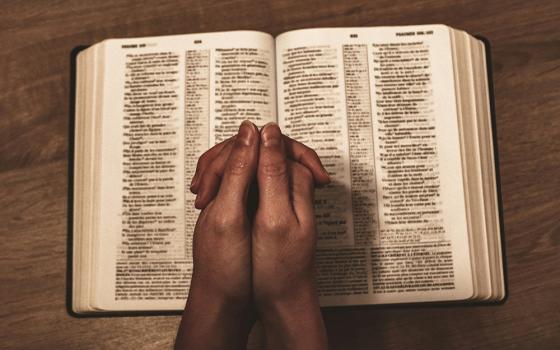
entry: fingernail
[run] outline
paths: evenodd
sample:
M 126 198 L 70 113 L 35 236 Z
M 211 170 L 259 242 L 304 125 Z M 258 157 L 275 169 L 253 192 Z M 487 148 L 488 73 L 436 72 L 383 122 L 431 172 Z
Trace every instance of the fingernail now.
M 281 137 L 282 135 L 280 130 L 277 124 L 275 123 L 269 123 L 265 125 L 261 131 L 262 140 L 265 147 L 270 147 L 279 145 L 281 141 Z
M 239 134 L 239 141 L 244 144 L 244 145 L 249 146 L 253 144 L 255 140 L 255 134 L 254 132 L 255 128 L 253 123 L 247 120 L 244 120 L 240 126 L 238 136 Z

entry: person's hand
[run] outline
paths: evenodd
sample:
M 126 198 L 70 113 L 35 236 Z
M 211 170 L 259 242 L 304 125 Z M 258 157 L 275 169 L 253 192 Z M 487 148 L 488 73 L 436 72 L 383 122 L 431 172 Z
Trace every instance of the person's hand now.
M 239 132 L 228 144 L 229 152 L 221 152 L 207 165 L 212 169 L 219 163 L 221 181 L 213 199 L 206 206 L 200 214 L 195 228 L 193 240 L 193 256 L 194 268 L 187 303 L 177 338 L 176 349 L 243 348 L 251 325 L 250 312 L 252 304 L 251 273 L 251 225 L 247 213 L 247 200 L 249 188 L 254 179 L 258 160 L 259 140 L 259 133 L 255 125 L 245 121 L 240 127 Z
M 313 264 L 316 241 L 315 217 L 313 206 L 314 181 L 312 171 L 305 166 L 287 158 L 285 140 L 277 124 L 267 124 L 261 132 L 257 177 L 259 192 L 258 208 L 255 215 L 252 234 L 253 293 L 259 315 L 265 330 L 268 349 L 326 349 L 326 337 L 315 288 Z
M 195 202 L 196 209 L 203 209 L 213 200 L 219 188 L 229 154 L 235 142 L 236 135 L 214 146 L 203 154 L 198 160 L 196 170 L 190 188 L 191 192 L 197 195 Z M 328 184 L 330 181 L 329 175 L 323 166 L 316 152 L 310 148 L 282 134 L 283 141 L 286 152 L 288 158 L 305 166 L 311 171 L 315 184 L 319 186 Z
M 262 130 L 263 140 L 252 123 L 244 122 L 238 134 L 207 151 L 199 160 L 190 190 L 198 195 L 194 206 L 202 210 L 194 233 L 194 270 L 186 308 L 177 338 L 176 349 L 184 348 L 243 347 L 250 325 L 249 310 L 255 301 L 265 327 L 270 348 L 322 348 L 327 343 L 314 287 L 312 266 L 315 238 L 313 203 L 313 186 L 327 184 L 330 180 L 316 153 L 308 147 L 281 134 L 277 125 L 270 124 Z M 257 173 L 260 194 L 257 214 L 252 223 L 248 215 L 248 194 L 251 183 Z M 250 130 L 256 141 L 249 146 L 242 142 L 245 130 Z M 288 290 L 287 284 L 297 288 Z M 286 228 L 285 237 L 280 232 Z

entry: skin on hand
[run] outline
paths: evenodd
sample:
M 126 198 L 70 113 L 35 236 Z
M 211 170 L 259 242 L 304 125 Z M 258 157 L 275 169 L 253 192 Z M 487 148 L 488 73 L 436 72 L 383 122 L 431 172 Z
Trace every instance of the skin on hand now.
M 314 281 L 314 272 L 313 265 L 316 240 L 315 218 L 313 206 L 314 178 L 310 169 L 303 165 L 287 158 L 285 147 L 285 140 L 276 124 L 268 124 L 262 129 L 257 174 L 259 193 L 259 202 L 253 225 L 252 242 L 253 290 L 257 311 L 265 329 L 268 349 L 323 349 L 327 346 L 325 330 L 320 312 Z
M 214 160 L 223 163 L 220 186 L 215 197 L 200 214 L 195 228 L 193 240 L 193 256 L 194 268 L 187 303 L 177 338 L 175 349 L 206 349 L 243 348 L 252 324 L 251 315 L 252 302 L 251 255 L 251 225 L 247 213 L 247 199 L 250 186 L 254 179 L 258 160 L 259 134 L 255 125 L 245 121 L 240 127 L 238 135 L 231 143 L 229 152 L 218 155 Z
M 243 348 L 251 322 L 251 308 L 255 306 L 264 326 L 269 349 L 324 349 L 327 345 L 325 332 L 313 279 L 313 261 L 316 239 L 313 199 L 314 186 L 328 184 L 330 180 L 316 153 L 302 144 L 283 135 L 275 123 L 267 124 L 260 133 L 252 123 L 244 122 L 240 128 L 239 134 L 213 147 L 200 158 L 190 190 L 198 195 L 194 205 L 202 211 L 196 226 L 193 245 L 194 257 L 194 270 L 186 308 L 177 338 L 176 349 L 221 348 Z M 256 176 L 259 190 L 258 206 L 253 222 L 248 216 L 248 191 Z M 244 136 L 250 131 L 250 143 Z
M 218 190 L 227 159 L 237 136 L 236 135 L 216 145 L 206 152 L 199 158 L 194 176 L 193 177 L 190 188 L 191 192 L 197 195 L 195 202 L 195 208 L 200 209 L 205 208 L 215 196 Z M 312 149 L 282 134 L 283 142 L 286 152 L 288 158 L 301 164 L 308 168 L 311 172 L 316 185 L 321 186 L 328 184 L 330 180 L 328 173 L 322 164 L 316 152 Z

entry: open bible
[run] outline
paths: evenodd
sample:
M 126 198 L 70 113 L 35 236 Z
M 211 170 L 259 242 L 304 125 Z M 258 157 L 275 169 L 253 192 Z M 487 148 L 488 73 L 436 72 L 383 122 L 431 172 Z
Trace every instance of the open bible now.
M 440 25 L 392 27 L 307 29 L 287 32 L 275 38 L 263 32 L 243 31 L 107 40 L 79 52 L 76 62 L 72 280 L 72 310 L 76 313 L 183 310 L 192 271 L 192 235 L 198 214 L 189 186 L 199 156 L 211 146 L 235 134 L 240 123 L 247 118 L 259 126 L 276 121 L 284 133 L 316 150 L 332 178 L 332 183 L 316 191 L 315 205 L 317 222 L 316 282 L 322 306 L 454 301 L 501 301 L 505 296 L 499 206 L 485 47 L 482 42 L 464 32 Z

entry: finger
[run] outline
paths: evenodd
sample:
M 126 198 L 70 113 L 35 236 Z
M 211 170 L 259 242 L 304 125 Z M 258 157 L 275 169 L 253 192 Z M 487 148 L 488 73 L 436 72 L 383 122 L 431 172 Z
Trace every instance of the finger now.
M 235 143 L 235 139 L 232 139 L 229 143 L 225 144 L 220 153 L 216 156 L 211 164 L 205 167 L 204 171 L 200 171 L 200 178 L 197 190 L 197 196 L 195 200 L 195 207 L 198 209 L 203 209 L 213 200 L 218 192 L 223 175 L 232 149 Z
M 235 140 L 229 157 L 226 164 L 223 176 L 216 199 L 217 204 L 226 211 L 246 214 L 247 210 L 247 198 L 250 186 L 254 178 L 257 166 L 259 146 L 259 135 L 258 130 L 254 124 L 248 121 L 244 121 L 241 125 L 237 136 Z
M 259 212 L 270 218 L 276 217 L 280 214 L 284 214 L 292 211 L 289 192 L 289 182 L 286 156 L 282 134 L 278 126 L 274 123 L 268 123 L 261 131 L 261 143 L 259 153 L 259 158 L 257 176 L 259 191 Z
M 330 178 L 320 159 L 315 151 L 303 144 L 284 135 L 284 141 L 288 157 L 293 159 L 306 166 L 311 172 L 315 181 L 319 185 L 325 185 L 330 183 Z
M 293 205 L 294 211 L 300 225 L 305 229 L 314 229 L 315 221 L 315 217 L 313 204 L 314 198 L 314 182 L 313 175 L 309 168 L 297 162 L 289 161 L 288 166 L 291 186 L 290 190 L 292 195 Z
M 192 179 L 190 187 L 190 191 L 195 194 L 198 192 L 200 183 L 201 176 L 207 168 L 227 145 L 233 140 L 235 136 L 233 136 L 217 144 L 202 154 L 197 163 L 196 169 Z

